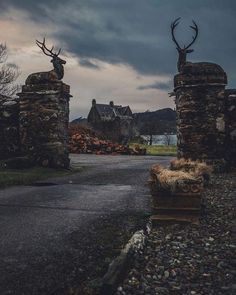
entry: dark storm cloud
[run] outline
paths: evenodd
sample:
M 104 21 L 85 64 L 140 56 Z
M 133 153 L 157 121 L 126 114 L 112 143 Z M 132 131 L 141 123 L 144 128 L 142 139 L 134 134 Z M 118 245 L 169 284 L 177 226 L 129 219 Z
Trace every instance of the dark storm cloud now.
M 96 59 L 113 63 L 127 64 L 144 74 L 173 74 L 176 70 L 177 53 L 170 35 L 170 22 L 177 17 L 182 15 L 182 21 L 177 29 L 177 37 L 182 45 L 190 42 L 192 33 L 189 24 L 193 18 L 199 24 L 200 33 L 198 40 L 194 46 L 195 52 L 187 57 L 193 61 L 202 60 L 220 63 L 229 75 L 229 82 L 233 76 L 236 84 L 236 60 L 235 56 L 236 50 L 236 0 L 200 0 L 196 1 L 182 0 L 79 0 L 50 0 L 42 0 L 37 2 L 33 0 L 8 0 L 6 4 L 1 3 L 0 7 L 3 11 L 8 7 L 12 6 L 19 9 L 27 10 L 35 21 L 52 22 L 59 27 L 53 36 L 66 45 L 68 51 L 80 57 L 87 59 Z
M 142 85 L 137 88 L 139 90 L 155 89 L 162 90 L 169 90 L 173 87 L 172 82 L 162 83 L 164 82 L 155 82 L 155 83 L 147 85 Z
M 89 60 L 85 58 L 81 58 L 83 59 L 80 59 L 79 63 L 81 66 L 93 69 L 100 69 L 100 67 Z
M 47 7 L 52 10 L 56 8 L 63 2 L 59 0 L 41 0 L 37 1 L 33 0 L 0 0 L 0 8 L 2 11 L 10 7 L 14 7 L 19 9 L 28 11 L 31 13 L 31 17 L 36 20 L 39 20 L 45 17 L 49 18 L 48 17 L 48 15 L 46 7 Z

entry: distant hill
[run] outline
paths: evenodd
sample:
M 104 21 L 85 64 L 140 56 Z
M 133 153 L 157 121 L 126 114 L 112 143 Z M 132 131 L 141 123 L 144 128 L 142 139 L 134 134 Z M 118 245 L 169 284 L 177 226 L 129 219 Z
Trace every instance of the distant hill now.
M 160 110 L 152 111 L 148 111 L 140 113 L 135 113 L 133 114 L 135 121 L 137 127 L 141 135 L 142 134 L 147 134 L 147 135 L 151 134 L 156 135 L 154 134 L 175 133 L 176 133 L 176 111 L 170 108 L 165 108 Z
M 176 133 L 176 113 L 173 109 L 169 108 L 165 108 L 159 110 L 153 111 L 149 111 L 138 113 L 134 113 L 133 115 L 135 122 L 135 124 L 140 134 L 144 134 L 148 135 L 153 134 L 153 135 L 157 134 L 172 133 Z M 73 124 L 87 125 L 87 119 L 82 117 L 80 117 L 70 122 Z
M 87 118 L 80 117 L 76 119 L 75 119 L 69 123 L 73 124 L 76 124 L 87 125 Z

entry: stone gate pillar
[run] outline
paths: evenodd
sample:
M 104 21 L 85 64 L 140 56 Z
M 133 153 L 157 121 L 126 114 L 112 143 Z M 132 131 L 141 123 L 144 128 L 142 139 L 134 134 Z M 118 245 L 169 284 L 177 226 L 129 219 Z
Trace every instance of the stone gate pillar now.
M 20 98 L 20 130 L 21 152 L 29 157 L 34 163 L 45 167 L 62 168 L 69 168 L 68 135 L 69 111 L 70 87 L 61 81 L 50 81 L 46 83 L 27 84 L 22 87 L 22 92 L 18 94 Z
M 227 84 L 227 75 L 219 65 L 207 63 L 196 63 L 198 64 L 187 63 L 183 71 L 176 75 L 174 79 L 174 89 L 176 97 L 177 125 L 177 142 L 178 156 L 195 160 L 200 159 L 211 163 L 216 166 L 220 167 L 225 165 L 225 161 L 224 157 L 225 153 L 225 141 L 226 137 L 225 128 L 225 98 L 224 91 Z

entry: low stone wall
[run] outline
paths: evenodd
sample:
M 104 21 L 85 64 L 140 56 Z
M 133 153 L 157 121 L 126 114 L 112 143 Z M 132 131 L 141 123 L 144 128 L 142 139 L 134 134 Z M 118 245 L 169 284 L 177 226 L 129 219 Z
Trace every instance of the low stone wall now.
M 225 157 L 228 163 L 230 163 L 230 166 L 236 168 L 236 89 L 228 89 L 230 90 L 226 90 L 225 94 L 226 100 L 226 121 L 227 119 L 226 127 L 226 132 L 227 136 L 225 153 Z
M 23 154 L 29 156 L 34 163 L 45 167 L 64 168 L 69 168 L 69 162 L 68 139 L 69 107 L 70 90 L 69 86 L 60 81 L 54 83 L 30 85 L 24 85 L 22 88 L 22 93 L 18 94 L 20 97 L 20 132 L 21 150 Z
M 20 150 L 19 137 L 19 98 L 13 98 L 7 97 L 0 95 L 0 159 L 6 159 L 15 156 L 19 155 Z

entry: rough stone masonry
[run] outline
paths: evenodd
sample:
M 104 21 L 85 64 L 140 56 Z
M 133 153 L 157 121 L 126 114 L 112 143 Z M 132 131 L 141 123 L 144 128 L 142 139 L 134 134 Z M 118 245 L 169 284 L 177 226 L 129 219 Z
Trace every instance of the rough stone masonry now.
M 203 160 L 212 164 L 216 171 L 223 171 L 229 168 L 236 166 L 236 90 L 230 89 L 226 90 L 227 80 L 227 76 L 223 69 L 217 64 L 205 62 L 194 63 L 186 61 L 186 55 L 194 50 L 189 49 L 195 41 L 198 35 L 198 27 L 194 20 L 191 27 L 194 32 L 193 38 L 189 45 L 181 48 L 176 40 L 174 33 L 180 18 L 178 18 L 171 25 L 172 38 L 176 45 L 179 54 L 178 65 L 178 69 L 179 73 L 174 77 L 174 91 L 176 99 L 177 123 L 177 136 L 178 158 L 184 158 L 196 160 Z
M 69 168 L 68 135 L 69 111 L 69 105 L 70 91 L 69 86 L 60 81 L 55 82 L 49 82 L 42 84 L 34 84 L 24 85 L 20 94 L 20 111 L 19 115 L 20 119 L 20 132 L 21 150 L 22 154 L 29 156 L 34 163 L 45 167 L 64 168 Z
M 230 167 L 236 167 L 236 90 L 224 90 L 227 83 L 227 77 L 221 66 L 207 63 L 198 63 L 197 67 L 190 63 L 189 65 L 186 65 L 183 71 L 175 76 L 174 82 L 176 98 L 178 151 L 178 157 L 204 160 L 213 164 L 216 170 L 224 170 Z

